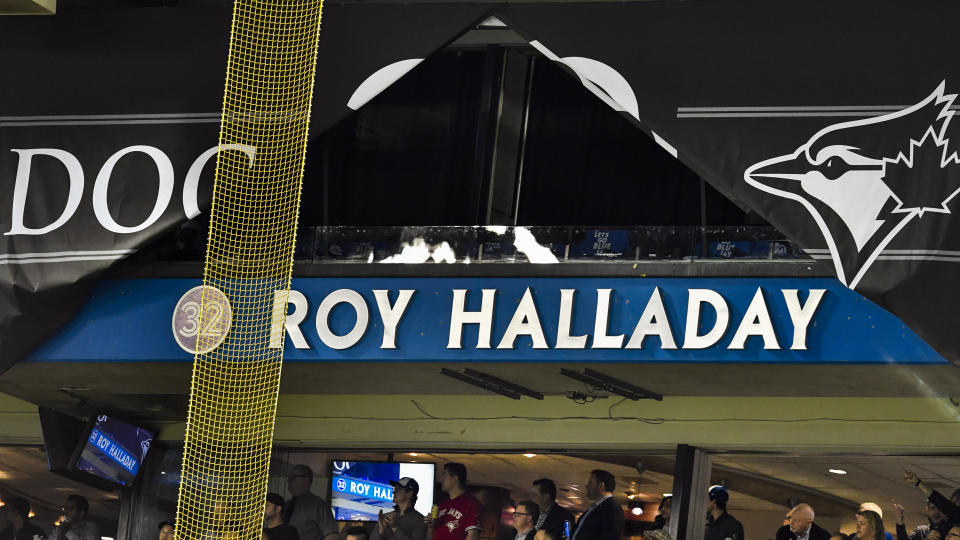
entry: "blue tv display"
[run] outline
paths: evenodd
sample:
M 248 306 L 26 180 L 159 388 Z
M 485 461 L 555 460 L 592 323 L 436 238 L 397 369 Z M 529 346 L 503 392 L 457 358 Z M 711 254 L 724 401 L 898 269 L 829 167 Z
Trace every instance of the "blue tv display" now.
M 73 469 L 91 474 L 123 486 L 130 486 L 136 477 L 149 449 L 154 436 L 152 431 L 117 420 L 101 413 L 96 418 L 74 461 Z
M 331 465 L 331 504 L 337 521 L 376 521 L 379 511 L 388 512 L 393 510 L 393 488 L 389 482 L 405 477 L 413 478 L 419 484 L 419 494 L 414 508 L 422 514 L 429 515 L 433 501 L 435 465 L 430 463 L 359 462 L 333 461 Z

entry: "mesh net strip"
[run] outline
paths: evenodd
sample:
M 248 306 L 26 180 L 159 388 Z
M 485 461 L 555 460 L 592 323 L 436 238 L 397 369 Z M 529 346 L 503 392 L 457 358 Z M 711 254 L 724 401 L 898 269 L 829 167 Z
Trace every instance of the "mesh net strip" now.
M 175 534 L 177 539 L 260 539 L 282 360 L 282 348 L 270 348 L 271 332 L 283 332 L 271 324 L 276 291 L 282 291 L 276 300 L 285 306 L 291 278 L 294 246 L 315 71 L 322 2 L 318 0 L 237 0 L 234 6 L 219 145 L 203 285 L 217 287 L 229 298 L 233 311 L 232 329 L 222 344 L 210 353 L 195 355 L 192 378 Z M 204 329 L 208 293 L 203 289 L 199 326 Z M 210 338 L 200 331 L 197 347 L 202 352 Z M 240 149 L 256 148 L 253 160 Z

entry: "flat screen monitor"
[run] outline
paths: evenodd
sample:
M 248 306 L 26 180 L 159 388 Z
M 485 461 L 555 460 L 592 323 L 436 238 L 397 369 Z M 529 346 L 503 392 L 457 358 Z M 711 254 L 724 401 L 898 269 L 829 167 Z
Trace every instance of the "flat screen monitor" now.
M 378 512 L 382 509 L 385 513 L 393 510 L 393 487 L 389 482 L 405 477 L 413 478 L 419 484 L 419 491 L 415 509 L 425 515 L 429 515 L 433 501 L 435 467 L 434 463 L 367 462 L 333 461 L 331 465 L 331 501 L 336 521 L 377 521 Z
M 80 445 L 75 455 L 72 468 L 109 481 L 122 486 L 132 485 L 148 452 L 154 436 L 153 431 L 118 420 L 105 414 L 98 414 L 93 420 L 85 438 Z
M 49 470 L 56 473 L 61 474 L 68 471 L 71 460 L 78 446 L 78 441 L 85 435 L 86 422 L 68 415 L 43 407 L 38 407 L 38 411 Z

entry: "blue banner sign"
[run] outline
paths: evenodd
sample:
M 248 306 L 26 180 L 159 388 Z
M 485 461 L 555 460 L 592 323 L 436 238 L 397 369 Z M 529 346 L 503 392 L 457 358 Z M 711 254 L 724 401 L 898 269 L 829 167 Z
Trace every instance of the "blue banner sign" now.
M 274 347 L 284 346 L 285 361 L 626 362 L 865 363 L 939 364 L 947 361 L 894 316 L 833 279 L 636 278 L 295 278 L 285 307 L 278 291 L 274 307 Z M 191 320 L 199 311 L 173 316 L 182 295 L 200 283 L 196 280 L 154 279 L 150 280 L 107 280 L 99 284 L 90 301 L 68 326 L 31 355 L 34 361 L 191 361 L 193 356 L 179 348 L 172 332 L 205 332 Z
M 350 476 L 338 476 L 333 483 L 332 490 L 336 493 L 341 493 L 386 501 L 392 501 L 393 497 L 393 489 L 391 486 L 349 477 Z
M 89 444 L 93 446 L 103 454 L 107 456 L 132 475 L 136 476 L 139 467 L 139 463 L 138 459 L 127 452 L 118 444 L 109 437 L 96 429 L 92 429 L 88 440 Z

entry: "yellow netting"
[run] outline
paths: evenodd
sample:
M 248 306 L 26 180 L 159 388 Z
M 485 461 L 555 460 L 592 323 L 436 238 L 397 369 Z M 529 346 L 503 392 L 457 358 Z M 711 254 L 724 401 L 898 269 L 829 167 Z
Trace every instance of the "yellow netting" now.
M 289 289 L 315 68 L 322 0 L 235 1 L 219 143 L 222 150 L 217 162 L 204 283 L 224 292 L 233 308 L 232 329 L 222 344 L 210 353 L 195 355 L 175 534 L 177 539 L 260 539 L 283 348 L 270 348 L 271 328 L 275 291 Z M 204 290 L 199 328 L 205 328 L 209 295 Z M 211 338 L 200 332 L 196 349 L 202 351 Z M 285 292 L 278 300 L 286 305 Z

